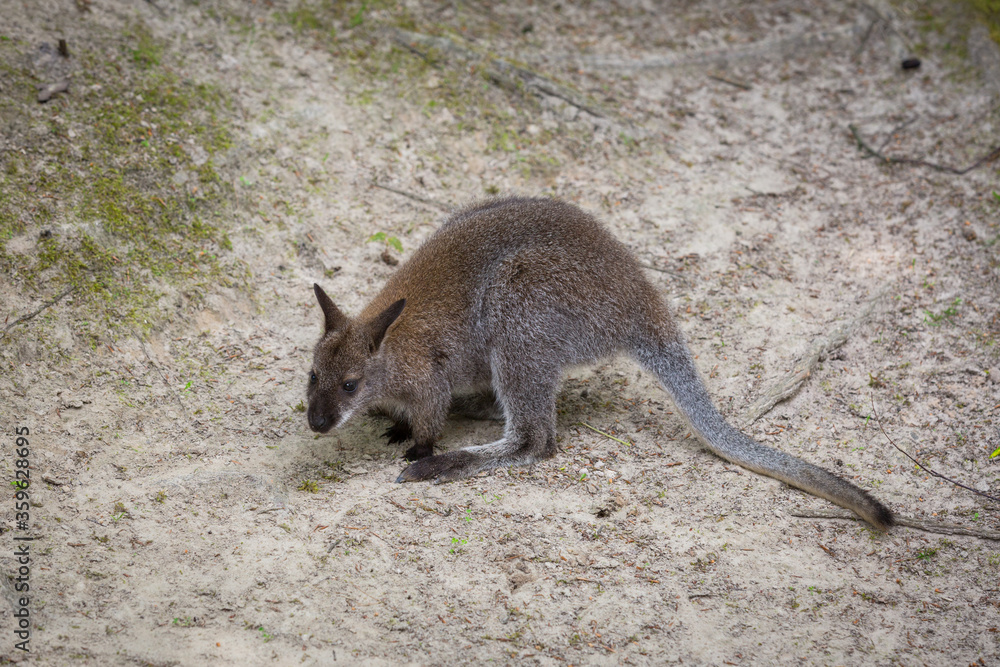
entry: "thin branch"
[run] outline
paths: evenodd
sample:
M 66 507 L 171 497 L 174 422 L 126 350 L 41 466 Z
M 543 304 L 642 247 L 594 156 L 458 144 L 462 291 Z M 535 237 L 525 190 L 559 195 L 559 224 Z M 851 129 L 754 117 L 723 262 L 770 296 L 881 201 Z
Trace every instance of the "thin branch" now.
M 661 273 L 667 274 L 673 276 L 677 278 L 686 278 L 681 273 L 667 269 L 658 267 L 651 264 L 638 263 L 640 267 L 649 270 L 655 271 Z
M 828 356 L 832 351 L 843 345 L 854 331 L 869 318 L 875 307 L 893 287 L 891 286 L 880 292 L 867 303 L 856 318 L 833 329 L 831 333 L 814 344 L 806 355 L 797 362 L 791 371 L 770 388 L 752 405 L 744 413 L 744 424 L 749 425 L 755 422 L 780 402 L 792 397 L 809 377 L 821 358 Z
M 31 313 L 21 317 L 6 326 L 2 332 L 5 337 L 10 329 L 19 324 L 28 321 L 32 319 L 46 309 L 54 305 L 70 293 L 75 290 L 75 287 L 69 287 L 61 293 Z
M 582 426 L 601 435 L 617 442 L 623 445 L 631 447 L 632 443 L 627 442 L 600 430 L 584 422 L 580 422 L 576 424 Z
M 389 191 L 439 209 L 445 212 L 451 212 L 452 208 L 446 205 L 410 192 L 398 189 L 375 182 L 371 183 L 375 187 Z
M 977 495 L 984 497 L 995 502 L 1000 503 L 1000 499 L 970 487 L 930 469 L 923 465 L 916 459 L 901 448 L 892 440 L 883 427 L 881 420 L 875 408 L 874 396 L 871 396 L 872 411 L 881 432 L 892 446 L 912 461 L 920 468 L 932 476 L 942 479 L 962 488 L 970 491 Z
M 887 46 L 894 57 L 899 58 L 913 52 L 913 47 L 903 33 L 895 27 L 892 14 L 894 10 L 885 3 L 880 3 L 887 12 L 885 15 L 877 8 L 868 3 L 862 2 L 862 6 L 869 10 L 875 17 L 872 28 L 881 28 L 882 36 L 885 40 Z
M 887 145 L 891 142 L 895 134 L 896 134 L 918 120 L 919 116 L 915 116 L 911 119 L 903 122 L 894 127 L 893 129 L 888 132 L 886 138 L 878 148 L 879 151 L 884 150 Z
M 707 77 L 716 81 L 730 85 L 747 91 L 752 90 L 752 86 L 748 84 L 713 74 L 708 74 Z
M 480 54 L 457 43 L 449 38 L 426 35 L 396 28 L 392 34 L 394 40 L 408 50 L 430 62 L 430 56 L 417 49 L 417 45 L 424 46 L 465 61 L 480 62 L 487 77 L 497 84 L 516 91 L 520 86 L 539 95 L 555 97 L 587 113 L 599 118 L 612 118 L 614 114 L 586 100 L 585 96 L 545 76 L 515 64 L 503 58 Z M 634 127 L 627 120 L 618 118 L 617 122 L 635 131 Z
M 1000 532 L 988 531 L 979 531 L 951 524 L 923 521 L 902 517 L 895 515 L 895 525 L 908 527 L 927 532 L 942 534 L 970 536 L 983 539 L 1000 541 Z M 837 510 L 818 510 L 793 510 L 788 512 L 792 516 L 802 518 L 843 519 L 861 521 L 859 517 L 849 512 Z
M 600 118 L 607 118 L 608 114 L 594 105 L 588 103 L 579 95 L 567 88 L 547 78 L 498 58 L 488 60 L 488 69 L 487 74 L 495 83 L 516 89 L 518 81 L 522 82 L 526 87 L 540 93 L 555 97 L 587 113 Z
M 147 4 L 151 6 L 163 17 L 167 17 L 168 15 L 166 11 L 153 0 L 146 0 Z
M 546 62 L 568 61 L 578 68 L 593 70 L 637 71 L 661 68 L 672 68 L 706 66 L 714 65 L 720 67 L 730 63 L 745 63 L 750 60 L 777 59 L 808 51 L 826 53 L 836 49 L 843 42 L 854 43 L 862 28 L 859 22 L 855 22 L 817 31 L 802 32 L 773 39 L 767 39 L 730 48 L 653 54 L 631 53 L 625 56 L 611 55 L 581 55 L 577 52 L 561 54 L 553 53 L 546 56 Z
M 869 155 L 890 164 L 908 164 L 927 167 L 939 171 L 959 175 L 963 175 L 995 159 L 1000 156 L 1000 145 L 998 145 L 970 165 L 962 169 L 930 162 L 919 158 L 896 157 L 888 156 L 873 148 L 862 138 L 858 129 L 855 125 L 849 123 L 848 127 L 860 149 Z
M 876 19 L 871 22 L 865 31 L 860 42 L 855 51 L 854 55 L 854 59 L 856 61 L 865 48 L 876 26 L 881 24 L 881 19 Z
M 131 330 L 133 335 L 139 343 L 148 361 L 158 373 L 168 390 L 176 400 L 181 409 L 182 412 L 186 417 L 187 411 L 179 395 L 175 392 L 157 363 L 152 358 L 148 351 L 146 349 L 144 342 L 137 332 Z

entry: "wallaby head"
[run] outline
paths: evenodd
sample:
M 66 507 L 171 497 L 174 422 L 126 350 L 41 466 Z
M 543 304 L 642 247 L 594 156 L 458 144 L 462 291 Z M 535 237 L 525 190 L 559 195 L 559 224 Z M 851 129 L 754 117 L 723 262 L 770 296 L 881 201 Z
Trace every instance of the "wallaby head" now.
M 324 433 L 344 423 L 356 411 L 365 409 L 378 398 L 384 368 L 380 363 L 380 350 L 387 331 L 400 315 L 405 307 L 405 298 L 391 304 L 373 319 L 349 318 L 338 308 L 319 285 L 315 283 L 314 290 L 324 316 L 324 334 L 316 345 L 307 391 L 308 403 L 307 417 L 310 428 L 314 431 Z

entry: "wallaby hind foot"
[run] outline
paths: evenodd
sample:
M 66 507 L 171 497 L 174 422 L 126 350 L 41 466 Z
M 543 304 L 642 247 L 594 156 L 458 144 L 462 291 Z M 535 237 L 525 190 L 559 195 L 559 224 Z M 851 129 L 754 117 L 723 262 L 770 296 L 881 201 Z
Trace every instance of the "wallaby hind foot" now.
M 556 450 L 553 435 L 552 439 L 541 446 L 536 442 L 511 440 L 505 438 L 488 444 L 469 447 L 420 458 L 405 468 L 396 479 L 396 483 L 424 481 L 430 481 L 437 484 L 461 480 L 498 467 L 509 467 L 529 465 L 554 455 Z

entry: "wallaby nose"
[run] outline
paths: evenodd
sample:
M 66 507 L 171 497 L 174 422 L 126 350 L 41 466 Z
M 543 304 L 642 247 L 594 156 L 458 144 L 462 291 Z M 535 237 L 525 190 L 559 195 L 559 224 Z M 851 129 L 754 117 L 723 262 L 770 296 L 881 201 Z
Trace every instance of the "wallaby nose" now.
M 327 420 L 323 415 L 310 414 L 309 417 L 309 424 L 312 430 L 317 431 L 322 431 L 327 424 Z

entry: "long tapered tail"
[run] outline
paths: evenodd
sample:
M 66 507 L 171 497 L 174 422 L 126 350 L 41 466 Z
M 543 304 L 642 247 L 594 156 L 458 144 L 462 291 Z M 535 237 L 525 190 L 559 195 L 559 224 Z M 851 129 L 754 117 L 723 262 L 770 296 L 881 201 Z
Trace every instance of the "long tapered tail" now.
M 728 424 L 712 402 L 684 343 L 679 339 L 661 341 L 652 349 L 642 345 L 634 353 L 638 361 L 657 376 L 691 426 L 695 434 L 718 456 L 760 474 L 772 477 L 855 512 L 862 518 L 880 530 L 885 531 L 895 523 L 892 512 L 868 493 L 824 469 L 757 442 Z

